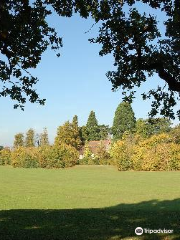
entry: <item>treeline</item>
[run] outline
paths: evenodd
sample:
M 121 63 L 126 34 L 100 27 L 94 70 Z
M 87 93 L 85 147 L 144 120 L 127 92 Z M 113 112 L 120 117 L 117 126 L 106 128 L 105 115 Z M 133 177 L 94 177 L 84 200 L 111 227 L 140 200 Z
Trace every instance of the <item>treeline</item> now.
M 26 134 L 20 133 L 16 134 L 14 138 L 14 144 L 13 149 L 4 148 L 0 150 L 0 165 L 5 165 L 9 164 L 15 167 L 31 167 L 54 168 L 60 168 L 73 166 L 79 164 L 104 164 L 117 165 L 119 170 L 123 171 L 128 170 L 144 170 L 148 171 L 153 170 L 180 170 L 180 126 L 172 128 L 171 123 L 167 118 L 160 118 L 140 119 L 136 120 L 133 110 L 130 104 L 126 102 L 121 102 L 117 108 L 115 114 L 112 128 L 107 125 L 99 125 L 94 111 L 90 112 L 86 125 L 79 127 L 77 114 L 73 117 L 72 122 L 68 121 L 57 128 L 57 134 L 53 144 L 49 144 L 48 130 L 45 128 L 41 134 L 37 134 L 33 129 L 29 129 Z M 89 141 L 99 141 L 95 154 L 90 148 Z M 111 146 L 107 149 L 102 141 L 107 139 L 111 140 Z
M 33 167 L 52 168 L 57 168 L 70 167 L 79 164 L 79 152 L 85 144 L 85 142 L 92 140 L 102 140 L 107 138 L 109 131 L 109 127 L 105 125 L 99 125 L 95 115 L 94 111 L 91 111 L 89 116 L 87 122 L 86 126 L 79 127 L 78 123 L 78 119 L 77 115 L 74 116 L 72 122 L 68 121 L 61 126 L 57 127 L 57 134 L 54 141 L 52 145 L 49 142 L 48 132 L 46 127 L 41 134 L 37 134 L 32 128 L 27 131 L 26 134 L 20 133 L 16 134 L 14 138 L 14 143 L 12 149 L 6 148 L 0 150 L 0 165 L 6 165 L 10 164 L 14 167 L 24 167 L 29 168 Z
M 111 131 L 110 127 L 107 125 L 99 125 L 94 111 L 91 111 L 88 118 L 87 123 L 85 126 L 80 127 L 78 124 L 78 117 L 76 114 L 73 118 L 72 122 L 68 121 L 66 121 L 63 125 L 58 127 L 57 130 L 57 136 L 55 137 L 54 144 L 57 145 L 63 143 L 70 145 L 74 147 L 78 150 L 84 145 L 86 141 L 90 141 L 94 140 L 96 141 L 103 140 L 107 139 L 107 138 Z M 49 140 L 47 128 L 44 128 L 43 132 L 39 134 L 37 133 L 36 133 L 32 128 L 28 130 L 26 134 L 20 133 L 16 134 L 14 138 L 14 142 L 13 146 L 14 148 L 21 147 L 33 147 L 46 146 L 50 145 Z

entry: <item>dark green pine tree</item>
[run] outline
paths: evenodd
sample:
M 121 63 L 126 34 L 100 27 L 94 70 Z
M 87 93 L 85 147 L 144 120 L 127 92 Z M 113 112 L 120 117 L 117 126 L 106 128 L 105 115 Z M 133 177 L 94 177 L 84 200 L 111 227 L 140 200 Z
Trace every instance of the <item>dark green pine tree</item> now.
M 87 141 L 100 140 L 101 138 L 100 133 L 100 129 L 98 125 L 98 122 L 96 118 L 95 113 L 94 111 L 91 111 L 87 121 L 86 127 L 87 139 L 86 139 Z
M 124 102 L 120 103 L 115 112 L 115 114 L 112 129 L 113 139 L 116 140 L 121 139 L 123 134 L 125 131 L 132 132 L 135 128 L 136 121 L 135 116 L 133 110 L 131 106 L 128 102 L 122 101 Z

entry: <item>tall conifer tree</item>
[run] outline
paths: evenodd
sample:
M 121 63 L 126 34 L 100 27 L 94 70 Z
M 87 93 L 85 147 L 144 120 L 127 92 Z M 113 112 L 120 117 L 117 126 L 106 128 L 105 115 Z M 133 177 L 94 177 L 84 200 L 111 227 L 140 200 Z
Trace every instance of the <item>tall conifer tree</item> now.
M 86 128 L 87 135 L 87 139 L 88 141 L 99 140 L 101 139 L 100 133 L 100 129 L 98 125 L 98 122 L 96 118 L 95 113 L 94 111 L 91 111 L 87 121 Z
M 115 140 L 121 139 L 124 132 L 127 131 L 131 132 L 134 130 L 136 122 L 135 116 L 133 110 L 131 106 L 128 102 L 123 102 L 121 103 L 120 103 L 115 112 L 115 113 L 112 130 L 113 138 Z

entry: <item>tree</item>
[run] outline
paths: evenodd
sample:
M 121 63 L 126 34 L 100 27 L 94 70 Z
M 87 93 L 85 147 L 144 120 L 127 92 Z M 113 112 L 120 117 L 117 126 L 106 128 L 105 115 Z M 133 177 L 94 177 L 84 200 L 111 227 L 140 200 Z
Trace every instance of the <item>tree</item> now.
M 25 141 L 25 146 L 28 147 L 34 147 L 35 145 L 35 133 L 33 129 L 31 128 L 27 131 Z
M 136 132 L 144 138 L 147 138 L 155 134 L 166 133 L 170 131 L 171 129 L 171 123 L 169 119 L 165 118 L 150 118 L 152 119 L 148 119 L 142 120 L 144 119 L 138 119 L 136 123 Z
M 48 146 L 49 144 L 49 140 L 48 135 L 47 128 L 44 128 L 43 132 L 40 136 L 40 144 L 38 145 L 43 146 Z
M 101 24 L 98 37 L 94 39 L 90 39 L 90 42 L 101 44 L 102 48 L 99 54 L 102 56 L 111 53 L 114 57 L 114 64 L 118 70 L 108 72 L 107 77 L 112 83 L 114 90 L 121 87 L 125 95 L 123 99 L 131 101 L 134 93 L 133 87 L 140 87 L 142 83 L 147 80 L 147 75 L 152 76 L 155 72 L 160 77 L 167 86 L 167 88 L 158 87 L 143 94 L 143 99 L 154 97 L 150 114 L 153 116 L 159 111 L 163 116 L 174 118 L 172 107 L 176 104 L 179 99 L 175 92 L 180 93 L 180 11 L 180 7 L 179 0 L 170 1 L 164 0 L 142 0 L 141 4 L 149 6 L 149 12 L 141 14 L 138 8 L 139 0 L 98 0 L 78 1 L 72 0 L 66 1 L 44 0 L 1 0 L 0 5 L 0 50 L 3 57 L 0 63 L 0 78 L 3 84 L 2 90 L 0 96 L 9 96 L 14 100 L 18 101 L 15 107 L 19 106 L 23 108 L 26 98 L 29 97 L 30 102 L 38 102 L 44 104 L 45 99 L 40 99 L 33 87 L 39 80 L 29 74 L 28 69 L 36 67 L 40 61 L 43 53 L 50 44 L 52 49 L 59 49 L 62 45 L 62 39 L 58 37 L 55 29 L 50 27 L 47 22 L 47 17 L 54 12 L 49 10 L 51 6 L 59 16 L 71 17 L 74 12 L 79 13 L 81 17 L 86 18 L 90 16 L 94 19 L 95 23 Z M 165 33 L 160 30 L 155 14 L 157 14 L 156 10 L 160 10 L 166 16 L 162 23 L 165 28 Z M 126 91 L 130 91 L 130 96 L 126 95 Z M 178 110 L 178 115 L 180 118 L 180 110 Z M 126 10 L 128 5 L 129 11 Z M 154 14 L 150 13 L 154 10 Z
M 78 117 L 76 114 L 73 118 L 72 122 L 72 126 L 73 136 L 75 140 L 75 147 L 77 150 L 81 150 L 80 149 L 82 145 L 82 142 L 80 133 L 80 129 L 78 125 Z
M 88 141 L 99 140 L 101 139 L 100 134 L 100 129 L 98 125 L 98 122 L 96 118 L 95 113 L 94 111 L 91 111 L 88 118 L 86 126 L 87 140 Z
M 57 135 L 55 139 L 55 145 L 58 146 L 64 143 L 68 145 L 72 146 L 78 150 L 80 149 L 82 144 L 81 141 L 79 133 L 78 126 L 77 116 L 76 115 L 73 119 L 73 123 L 68 122 L 70 121 L 65 122 L 65 123 L 63 126 L 59 126 L 57 130 Z
M 178 143 L 176 144 L 180 144 L 180 125 L 176 125 L 178 126 L 173 127 L 170 132 L 170 135 L 173 140 L 173 142 Z
M 21 133 L 19 133 L 15 135 L 14 140 L 14 148 L 15 148 L 19 147 L 24 146 L 24 135 Z
M 142 94 L 144 100 L 153 97 L 152 108 L 150 115 L 151 117 L 155 115 L 159 112 L 166 117 L 174 118 L 173 105 L 174 107 L 179 99 L 178 93 L 180 93 L 180 8 L 179 0 L 170 1 L 162 0 L 148 1 L 150 0 L 142 0 L 140 4 L 149 6 L 149 11 L 141 13 L 137 6 L 140 1 L 136 0 L 130 1 L 131 0 L 115 1 L 100 1 L 99 6 L 100 12 L 95 13 L 96 22 L 103 19 L 102 26 L 99 31 L 99 36 L 95 39 L 91 39 L 91 42 L 101 44 L 102 48 L 99 53 L 102 56 L 111 53 L 114 57 L 114 65 L 117 69 L 114 71 L 110 71 L 106 74 L 108 78 L 112 83 L 114 91 L 120 87 L 122 88 L 124 96 L 124 100 L 132 101 L 135 92 L 134 87 L 140 87 L 142 83 L 146 81 L 148 76 L 152 77 L 156 73 L 163 81 L 166 87 L 157 86 L 157 89 L 150 89 L 150 91 Z M 157 10 L 161 10 L 162 14 L 165 16 L 162 22 L 165 28 L 165 33 L 161 30 L 162 28 L 157 19 Z M 177 113 L 180 119 L 180 109 Z M 129 11 L 127 11 L 127 5 L 129 5 Z M 130 92 L 128 96 L 126 92 Z
M 86 126 L 83 126 L 79 128 L 80 132 L 80 138 L 82 142 L 82 143 L 84 146 L 87 140 L 88 142 L 88 132 Z
M 104 125 L 99 125 L 100 133 L 99 132 L 100 136 L 100 140 L 106 140 L 108 138 L 110 131 L 110 129 L 108 125 L 106 125 L 102 124 Z
M 127 131 L 131 133 L 135 128 L 135 123 L 136 121 L 133 110 L 131 106 L 128 102 L 123 102 L 119 104 L 115 112 L 115 116 L 114 117 L 112 129 L 113 139 L 116 140 L 121 139 L 124 132 Z

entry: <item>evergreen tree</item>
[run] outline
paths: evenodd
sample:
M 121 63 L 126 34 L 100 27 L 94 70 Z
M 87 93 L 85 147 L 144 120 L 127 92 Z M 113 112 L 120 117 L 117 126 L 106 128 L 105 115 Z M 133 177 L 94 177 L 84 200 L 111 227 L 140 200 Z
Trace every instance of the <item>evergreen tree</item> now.
M 79 128 L 80 133 L 80 137 L 82 144 L 82 145 L 86 145 L 85 144 L 88 139 L 88 134 L 86 126 L 83 126 Z
M 43 146 L 48 146 L 49 144 L 49 140 L 48 135 L 47 128 L 44 128 L 43 133 L 41 133 L 40 138 L 40 144 L 38 145 Z
M 129 103 L 124 101 L 125 102 L 120 103 L 115 112 L 115 113 L 112 130 L 113 138 L 115 140 L 121 139 L 123 134 L 125 131 L 132 132 L 135 127 L 136 120 L 134 114 L 133 110 L 130 104 Z
M 91 111 L 89 116 L 87 122 L 86 126 L 87 138 L 86 140 L 88 141 L 99 140 L 101 139 L 100 134 L 100 129 L 98 125 L 98 122 L 96 118 L 95 113 L 94 111 Z
M 35 133 L 33 129 L 32 128 L 28 130 L 26 134 L 25 145 L 27 147 L 34 147 L 35 145 Z
M 108 125 L 106 125 L 102 124 L 104 125 L 99 125 L 100 133 L 100 140 L 104 140 L 108 139 L 109 133 L 110 133 L 110 129 Z
M 73 118 L 72 123 L 73 128 L 79 130 L 78 123 L 78 116 L 76 114 Z
M 81 148 L 82 144 L 80 129 L 78 125 L 78 116 L 76 115 L 73 117 L 72 124 L 73 137 L 75 141 L 74 147 L 78 150 Z
M 136 133 L 137 133 L 143 137 L 143 138 L 147 138 L 154 134 L 157 134 L 169 132 L 171 129 L 171 123 L 169 119 L 165 118 L 152 118 L 150 119 L 138 119 L 136 123 Z
M 14 146 L 13 144 L 14 148 L 16 148 L 22 146 L 24 146 L 24 135 L 21 133 L 19 133 L 15 135 L 14 140 Z

